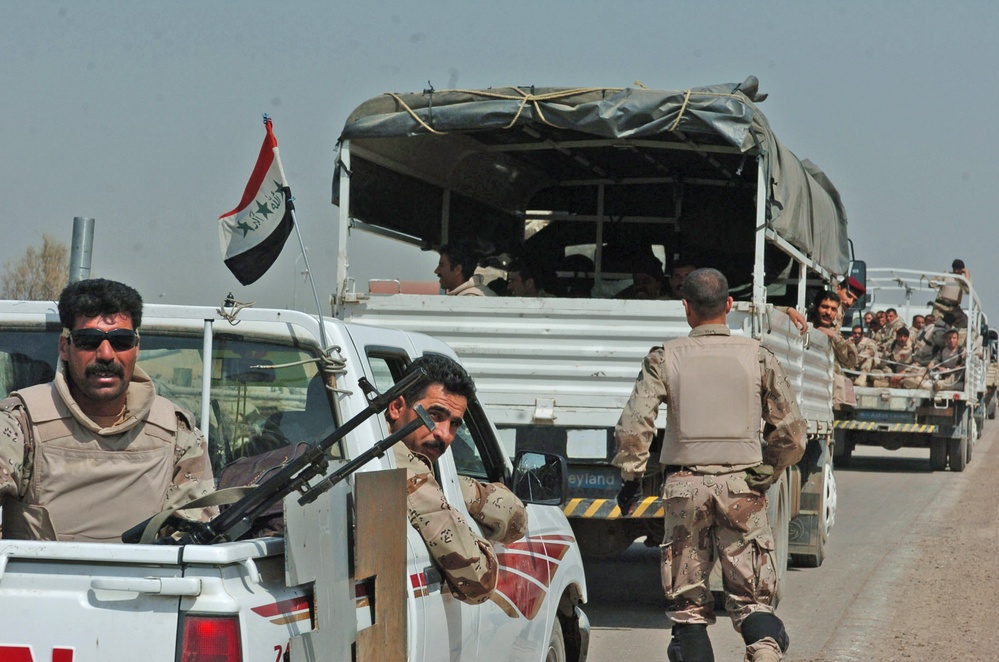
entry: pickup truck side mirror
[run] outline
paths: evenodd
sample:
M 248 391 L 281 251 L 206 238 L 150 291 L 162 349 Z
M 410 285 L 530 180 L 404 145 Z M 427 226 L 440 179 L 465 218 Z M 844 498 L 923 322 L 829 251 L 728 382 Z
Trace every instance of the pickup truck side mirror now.
M 563 505 L 568 489 L 568 472 L 566 459 L 562 455 L 532 451 L 520 451 L 515 456 L 513 476 L 513 492 L 525 503 L 559 506 Z

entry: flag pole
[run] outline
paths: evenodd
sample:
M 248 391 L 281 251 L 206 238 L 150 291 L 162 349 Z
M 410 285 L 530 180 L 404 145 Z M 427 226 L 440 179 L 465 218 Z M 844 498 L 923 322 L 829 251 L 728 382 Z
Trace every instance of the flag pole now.
M 309 263 L 307 253 L 298 223 L 293 201 L 289 190 L 287 196 L 287 206 L 291 214 L 297 237 L 298 237 L 307 275 L 313 292 L 318 314 L 318 320 L 320 328 L 320 337 L 324 351 L 329 348 L 329 344 L 327 340 L 322 309 L 314 279 Z
M 286 200 L 286 208 L 291 215 L 293 228 L 299 241 L 306 271 L 313 293 L 318 315 L 317 319 L 319 326 L 322 349 L 324 353 L 330 346 L 326 334 L 323 313 L 312 271 L 309 262 L 304 242 L 297 219 L 293 196 L 287 183 L 277 147 L 275 145 L 274 150 L 275 161 Z M 265 125 L 272 121 L 265 112 L 263 119 Z

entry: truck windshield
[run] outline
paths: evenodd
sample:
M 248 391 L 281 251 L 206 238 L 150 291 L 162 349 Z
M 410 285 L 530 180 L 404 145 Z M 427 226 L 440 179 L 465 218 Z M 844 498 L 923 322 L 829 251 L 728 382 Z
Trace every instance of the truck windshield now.
M 315 354 L 310 349 L 227 334 L 215 334 L 213 338 L 208 430 L 209 447 L 215 476 L 229 462 L 302 441 L 316 443 L 331 433 L 337 425 Z M 201 428 L 202 354 L 202 335 L 177 335 L 146 328 L 142 330 L 138 365 L 152 377 L 158 393 L 191 412 Z M 58 330 L 0 330 L 0 390 L 5 395 L 14 390 L 49 381 L 54 377 L 58 359 Z M 333 448 L 333 457 L 344 457 L 340 446 Z

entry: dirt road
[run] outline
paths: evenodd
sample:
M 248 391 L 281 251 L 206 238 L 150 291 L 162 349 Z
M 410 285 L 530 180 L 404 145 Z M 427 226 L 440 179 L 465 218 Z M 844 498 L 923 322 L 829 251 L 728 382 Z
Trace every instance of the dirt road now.
M 995 562 L 999 535 L 999 421 L 989 421 L 975 448 L 973 461 L 963 473 L 929 471 L 926 451 L 858 449 L 851 468 L 837 470 L 839 508 L 825 563 L 818 569 L 791 569 L 784 586 L 784 598 L 778 610 L 791 635 L 792 645 L 785 659 L 807 662 L 982 660 L 999 659 L 999 628 L 992 613 L 999 590 L 999 568 Z M 586 560 L 591 596 L 586 610 L 594 630 L 590 658 L 596 661 L 626 659 L 663 660 L 668 637 L 658 576 L 658 550 L 636 545 L 615 560 Z M 709 630 L 719 662 L 742 660 L 743 643 L 723 614 Z

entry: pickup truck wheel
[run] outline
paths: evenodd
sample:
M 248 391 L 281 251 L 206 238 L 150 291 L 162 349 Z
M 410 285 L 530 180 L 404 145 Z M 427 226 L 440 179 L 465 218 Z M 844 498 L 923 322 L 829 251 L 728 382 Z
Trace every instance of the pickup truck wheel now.
M 565 641 L 561 622 L 561 618 L 555 617 L 546 654 L 545 662 L 567 662 Z
M 941 471 L 946 468 L 948 451 L 947 440 L 943 439 L 934 438 L 930 440 L 930 455 L 929 462 L 931 471 Z

